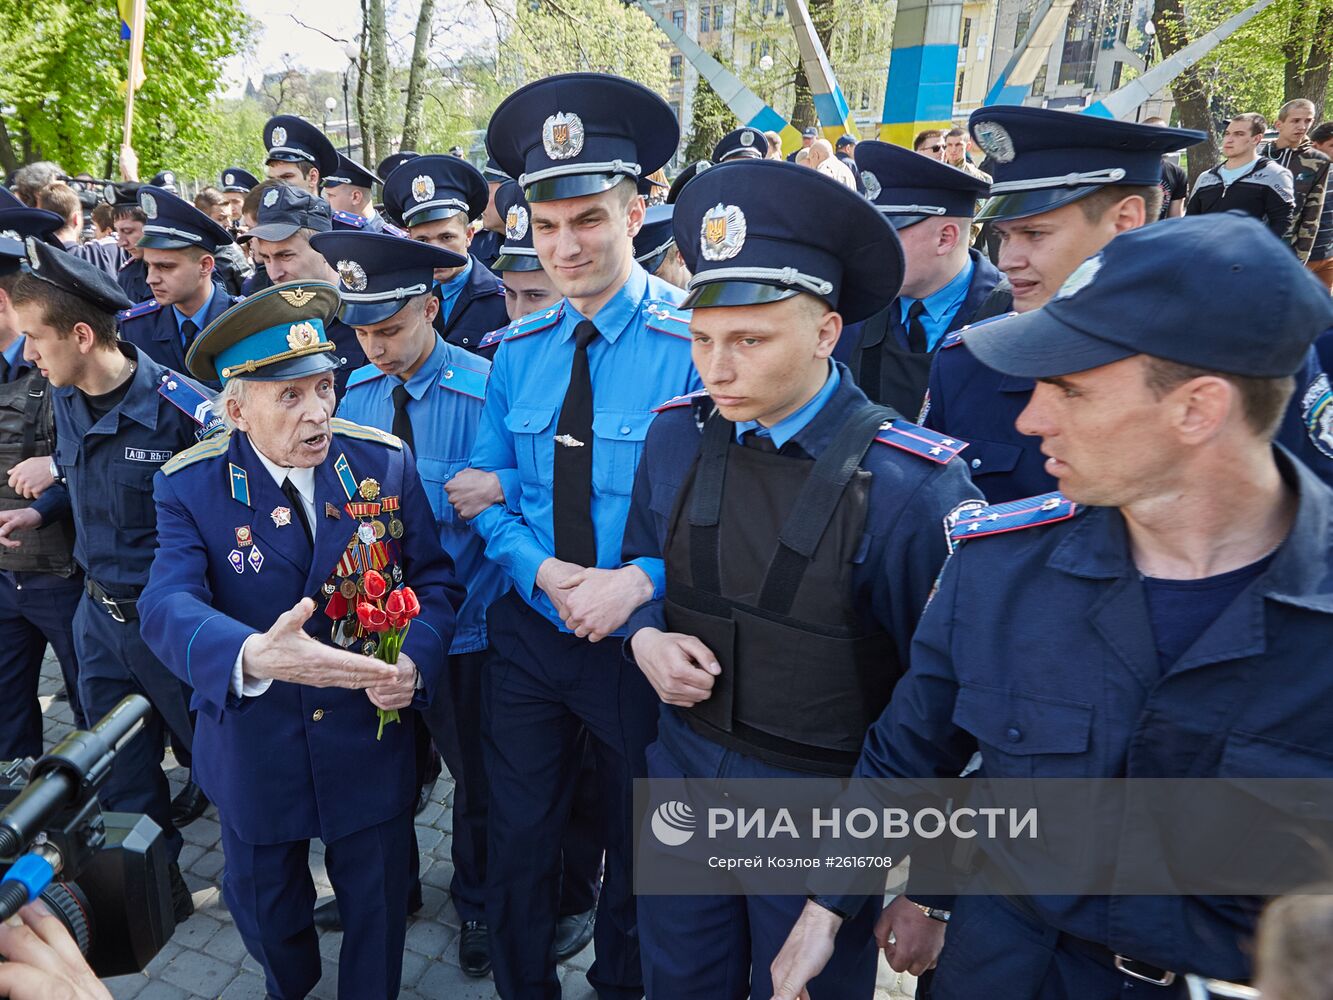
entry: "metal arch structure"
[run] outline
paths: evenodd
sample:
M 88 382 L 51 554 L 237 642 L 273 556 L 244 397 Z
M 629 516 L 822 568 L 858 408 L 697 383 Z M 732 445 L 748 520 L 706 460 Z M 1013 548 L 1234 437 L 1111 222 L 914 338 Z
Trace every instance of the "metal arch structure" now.
M 1041 69 L 1048 62 L 1050 49 L 1060 37 L 1073 4 L 1073 0 L 1043 0 L 1036 12 L 1026 35 L 1017 46 L 983 101 L 985 106 L 1022 104 L 1028 95 Z
M 857 131 L 847 101 L 837 82 L 826 52 L 815 31 L 805 0 L 785 0 L 788 18 L 794 32 L 821 131 L 830 142 L 835 142 L 839 136 L 846 134 L 857 136 Z
M 931 128 L 946 129 L 951 128 L 956 79 L 963 0 L 899 0 L 893 30 L 893 41 L 878 137 L 884 141 L 911 148 L 913 137 L 920 131 Z
M 791 123 L 746 86 L 738 77 L 705 51 L 646 0 L 637 0 L 638 5 L 675 45 L 703 79 L 707 81 L 721 99 L 743 124 L 765 131 L 774 131 L 780 136 L 785 154 L 801 147 L 801 133 Z

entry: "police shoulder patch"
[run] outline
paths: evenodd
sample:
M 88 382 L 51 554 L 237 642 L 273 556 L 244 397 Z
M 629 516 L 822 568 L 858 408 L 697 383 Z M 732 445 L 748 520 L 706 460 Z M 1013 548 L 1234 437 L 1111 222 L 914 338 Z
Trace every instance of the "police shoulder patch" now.
M 1057 491 L 1040 495 L 993 505 L 986 505 L 960 513 L 949 530 L 950 543 L 1054 523 L 1072 518 L 1081 508 Z
M 345 388 L 349 390 L 358 385 L 364 384 L 380 377 L 384 374 L 381 370 L 372 364 L 367 364 L 352 372 L 347 380 Z
M 689 328 L 691 311 L 682 309 L 662 300 L 648 300 L 644 306 L 647 317 L 645 324 L 648 329 L 686 340 L 691 340 Z
M 224 431 L 178 453 L 161 466 L 161 470 L 165 475 L 170 476 L 191 465 L 203 460 L 224 454 L 228 451 L 231 435 L 230 431 Z
M 376 442 L 401 451 L 402 445 L 401 439 L 390 433 L 371 427 L 359 424 L 341 418 L 333 417 L 330 422 L 333 434 L 361 440 Z
M 672 398 L 657 406 L 652 408 L 652 412 L 657 413 L 676 408 L 690 405 L 696 400 L 708 396 L 708 390 L 701 389 L 694 392 L 677 396 Z
M 442 388 L 454 391 L 480 400 L 484 399 L 489 372 L 472 369 L 456 363 L 450 363 L 441 373 L 439 384 Z
M 154 299 L 150 298 L 116 314 L 117 321 L 121 322 L 158 312 L 164 307 Z
M 1013 311 L 988 317 L 966 325 L 954 332 L 947 335 L 940 344 L 940 350 L 955 347 L 963 342 L 963 335 L 968 332 L 997 321 L 1010 318 L 1018 314 Z
M 201 438 L 212 434 L 222 422 L 221 416 L 215 412 L 212 397 L 204 393 L 192 382 L 175 372 L 168 369 L 161 377 L 157 392 L 171 404 L 184 413 L 199 426 Z
M 562 302 L 555 306 L 520 318 L 498 331 L 500 338 L 507 341 L 520 339 L 552 328 L 559 322 L 563 314 L 564 303 Z M 483 338 L 483 347 L 487 338 Z
M 876 441 L 907 451 L 942 465 L 957 457 L 962 450 L 968 447 L 968 443 L 942 434 L 902 419 L 897 419 L 881 425 Z
M 340 210 L 334 210 L 332 214 L 332 220 L 346 226 L 360 230 L 365 230 L 368 221 L 364 216 Z
M 383 227 L 382 231 L 386 234 L 402 238 L 409 238 L 409 232 L 387 221 L 382 219 Z

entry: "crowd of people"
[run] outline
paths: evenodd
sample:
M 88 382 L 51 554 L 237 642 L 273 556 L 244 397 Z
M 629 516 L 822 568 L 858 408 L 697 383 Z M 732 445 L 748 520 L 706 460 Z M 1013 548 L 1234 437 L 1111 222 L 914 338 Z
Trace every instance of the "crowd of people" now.
M 681 136 L 668 104 L 636 83 L 603 74 L 568 74 L 523 86 L 492 115 L 481 170 L 460 154 L 396 153 L 369 170 L 295 115 L 270 118 L 256 144 L 265 179 L 235 165 L 188 201 L 171 172 L 99 186 L 43 162 L 20 169 L 0 195 L 0 449 L 9 464 L 0 509 L 0 760 L 42 754 L 38 669 L 49 643 L 76 720 L 87 725 L 136 692 L 152 702 L 151 721 L 119 754 L 99 796 L 105 808 L 151 816 L 176 858 L 183 828 L 216 805 L 225 859 L 222 896 L 272 998 L 305 998 L 323 975 L 319 930 L 342 927 L 337 994 L 350 1000 L 398 996 L 407 923 L 423 906 L 414 821 L 445 766 L 454 780 L 451 839 L 459 966 L 510 1000 L 559 998 L 558 963 L 596 942 L 588 981 L 602 1000 L 870 999 L 880 952 L 936 1000 L 1186 997 L 1188 976 L 1255 985 L 1271 1000 L 1328 998 L 1329 904 L 1321 892 L 1274 903 L 1255 942 L 1263 901 L 1249 898 L 916 896 L 638 895 L 633 890 L 635 779 L 856 777 L 1325 778 L 1333 756 L 1321 656 L 1333 640 L 1333 264 L 1333 200 L 1325 197 L 1333 131 L 1308 100 L 1284 104 L 1271 142 L 1260 114 L 1237 114 L 1222 132 L 1223 161 L 1187 188 L 1176 158 L 1207 138 L 1191 130 L 1024 107 L 982 107 L 961 127 L 921 132 L 911 148 L 808 130 L 785 158 L 778 135 L 742 126 L 668 180 Z M 0 928 L 0 987 L 25 1000 L 24 956 L 86 997 L 97 990 L 47 919 Z M 308 862 L 310 840 L 322 840 L 334 898 L 318 902 Z M 166 872 L 177 922 L 192 915 L 193 898 L 174 859 Z M 167 745 L 192 778 L 173 800 L 163 767 Z

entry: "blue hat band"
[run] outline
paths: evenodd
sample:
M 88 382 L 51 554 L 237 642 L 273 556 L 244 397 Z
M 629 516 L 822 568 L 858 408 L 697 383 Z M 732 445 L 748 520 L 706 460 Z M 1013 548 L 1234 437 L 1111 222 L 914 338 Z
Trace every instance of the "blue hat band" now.
M 340 284 L 339 288 L 340 298 L 346 302 L 363 303 L 375 303 L 406 299 L 422 295 L 429 291 L 431 287 L 430 282 L 418 282 L 417 284 L 371 292 L 356 293 L 347 291 L 345 285 Z
M 329 340 L 322 320 L 317 316 L 294 323 L 286 323 L 264 329 L 244 338 L 219 353 L 213 363 L 223 380 L 254 372 L 266 366 L 305 356 L 334 350 L 334 346 Z
M 518 178 L 520 184 L 525 187 L 543 180 L 560 177 L 594 174 L 607 174 L 637 177 L 641 174 L 640 164 L 619 159 L 607 161 L 567 163 L 526 172 Z
M 404 222 L 410 225 L 413 218 L 426 212 L 432 212 L 438 209 L 446 209 L 452 214 L 462 214 L 470 216 L 470 207 L 466 200 L 458 198 L 446 198 L 417 203 L 403 209 L 402 217 Z

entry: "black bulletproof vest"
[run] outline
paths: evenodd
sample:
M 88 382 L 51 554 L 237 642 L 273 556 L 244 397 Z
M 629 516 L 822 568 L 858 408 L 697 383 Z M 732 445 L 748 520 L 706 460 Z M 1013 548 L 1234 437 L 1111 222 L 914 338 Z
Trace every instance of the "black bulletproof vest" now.
M 868 403 L 849 416 L 818 461 L 766 452 L 735 443 L 735 425 L 715 413 L 704 426 L 700 457 L 676 502 L 665 545 L 667 628 L 698 637 L 716 656 L 721 668 L 710 697 L 684 713 L 694 730 L 718 743 L 787 769 L 842 776 L 851 773 L 867 729 L 883 711 L 902 669 L 889 636 L 881 631 L 867 632 L 854 607 L 852 573 L 867 517 L 870 475 L 858 468 L 882 423 L 898 415 Z
M 36 369 L 31 369 L 13 381 L 0 384 L 0 510 L 11 510 L 31 506 L 31 500 L 20 497 L 9 486 L 5 472 L 20 462 L 36 456 L 50 456 L 54 449 L 54 427 L 49 384 Z M 22 544 L 14 549 L 0 547 L 0 570 L 52 573 L 67 578 L 76 570 L 72 554 L 74 537 L 72 522 L 66 518 L 38 529 L 14 532 L 11 537 Z
M 850 367 L 854 380 L 871 401 L 884 404 L 914 419 L 921 409 L 928 384 L 930 367 L 935 352 L 913 352 L 900 345 L 890 329 L 890 313 L 900 307 L 896 301 L 872 316 L 863 325 L 860 344 L 850 360 Z

